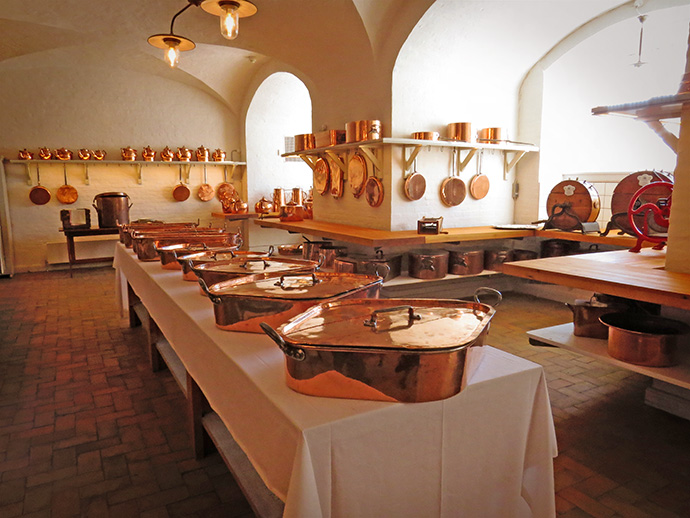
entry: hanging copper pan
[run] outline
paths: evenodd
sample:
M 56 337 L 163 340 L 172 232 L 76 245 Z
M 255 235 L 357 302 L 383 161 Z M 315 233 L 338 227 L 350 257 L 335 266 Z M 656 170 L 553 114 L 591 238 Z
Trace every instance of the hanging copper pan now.
M 404 193 L 409 200 L 414 201 L 421 199 L 425 193 L 426 183 L 424 176 L 416 171 L 416 157 L 414 161 L 413 172 L 405 178 L 404 185 Z
M 190 195 L 190 191 L 188 187 L 183 183 L 182 178 L 182 172 L 180 168 L 179 175 L 179 179 L 180 183 L 173 190 L 173 197 L 175 200 L 180 202 L 188 199 Z
M 451 207 L 459 205 L 466 198 L 466 187 L 464 182 L 459 177 L 455 175 L 456 151 L 457 150 L 453 149 L 452 156 L 451 171 L 451 175 L 442 182 L 440 190 L 441 199 L 444 204 Z
M 64 183 L 57 191 L 56 196 L 59 201 L 64 204 L 71 204 L 75 202 L 78 198 L 78 193 L 76 189 L 72 186 L 68 184 L 66 172 L 66 164 L 63 164 Z
M 350 189 L 354 197 L 358 198 L 362 195 L 367 178 L 368 175 L 366 162 L 364 158 L 361 154 L 357 153 L 350 160 L 348 166 L 348 181 Z
M 49 190 L 41 185 L 40 180 L 40 171 L 37 165 L 37 185 L 33 187 L 30 191 L 29 196 L 31 202 L 37 205 L 43 205 L 49 202 L 51 198 L 51 194 Z
M 205 202 L 210 200 L 215 196 L 215 192 L 212 186 L 207 182 L 207 178 L 206 165 L 204 165 L 204 184 L 200 185 L 198 190 L 197 195 L 200 200 Z
M 344 175 L 342 169 L 335 163 L 329 158 L 328 160 L 329 164 L 329 168 L 331 172 L 330 184 L 330 193 L 334 198 L 338 198 L 342 197 L 344 190 Z
M 330 169 L 326 160 L 322 158 L 318 158 L 315 164 L 313 172 L 313 184 L 314 188 L 319 194 L 324 195 L 329 191 L 330 183 Z
M 384 197 L 384 190 L 382 182 L 375 176 L 371 176 L 366 181 L 364 190 L 365 192 L 365 197 L 369 205 L 374 208 L 379 206 L 382 204 Z
M 470 180 L 469 191 L 471 196 L 475 199 L 479 200 L 484 198 L 488 193 L 490 186 L 490 182 L 488 177 L 482 173 L 482 152 L 480 149 L 477 165 L 477 171 L 474 177 Z
M 218 185 L 216 191 L 216 195 L 219 200 L 223 200 L 229 198 L 235 201 L 239 200 L 239 197 L 233 184 L 227 181 L 227 170 L 224 165 L 223 175 L 224 179 L 222 183 Z

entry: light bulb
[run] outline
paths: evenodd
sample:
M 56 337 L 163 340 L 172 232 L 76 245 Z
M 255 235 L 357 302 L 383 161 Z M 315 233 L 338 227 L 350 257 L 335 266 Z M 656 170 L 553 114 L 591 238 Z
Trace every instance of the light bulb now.
M 220 30 L 223 37 L 230 40 L 234 39 L 238 36 L 239 28 L 239 22 L 238 9 L 239 5 L 235 2 L 221 2 L 219 5 L 223 12 L 220 16 Z
M 179 40 L 171 38 L 167 38 L 164 40 L 168 47 L 165 50 L 165 58 L 166 62 L 170 65 L 170 67 L 174 68 L 178 65 L 179 61 L 180 54 L 179 45 L 180 44 Z

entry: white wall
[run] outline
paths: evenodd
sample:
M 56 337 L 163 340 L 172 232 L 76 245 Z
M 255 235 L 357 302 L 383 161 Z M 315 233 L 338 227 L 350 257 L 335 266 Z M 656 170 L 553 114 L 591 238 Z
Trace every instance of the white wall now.
M 271 201 L 274 188 L 281 188 L 290 191 L 297 186 L 306 192 L 312 187 L 312 171 L 306 163 L 287 160 L 279 155 L 285 153 L 284 137 L 311 133 L 311 100 L 309 92 L 303 83 L 292 74 L 282 72 L 269 75 L 257 89 L 247 112 L 245 132 L 247 155 L 247 200 L 250 206 L 250 211 L 254 211 L 254 205 L 263 197 Z M 284 232 L 259 231 L 256 225 L 250 225 L 251 245 L 273 244 L 294 241 Z
M 618 116 L 592 116 L 592 107 L 643 101 L 652 97 L 676 94 L 684 70 L 690 18 L 690 9 L 684 6 L 650 12 L 644 24 L 643 60 L 647 63 L 639 68 L 631 65 L 637 61 L 640 22 L 634 17 L 610 26 L 586 39 L 545 69 L 533 71 L 535 76 L 543 76 L 543 83 L 532 77 L 530 86 L 524 90 L 538 100 L 543 89 L 541 116 L 539 131 L 539 161 L 520 171 L 539 180 L 538 186 L 528 179 L 524 180 L 529 189 L 521 189 L 521 194 L 529 192 L 530 209 L 521 212 L 515 219 L 528 219 L 546 216 L 546 199 L 550 191 L 565 176 L 582 178 L 593 173 L 630 173 L 647 169 L 674 171 L 676 162 L 676 154 L 642 122 Z M 670 121 L 666 128 L 678 135 L 678 122 Z
M 218 100 L 196 88 L 150 75 L 120 69 L 29 66 L 5 70 L 0 79 L 0 151 L 6 158 L 15 159 L 19 149 L 26 148 L 37 153 L 39 147 L 67 147 L 75 152 L 82 147 L 107 149 L 109 159 L 120 159 L 119 149 L 128 145 L 139 150 L 148 145 L 159 151 L 167 145 L 174 149 L 184 145 L 191 149 L 204 145 L 210 149 L 223 148 L 229 155 L 231 149 L 240 148 L 237 121 Z M 41 183 L 53 193 L 53 199 L 46 205 L 38 206 L 31 204 L 23 165 L 7 164 L 6 174 L 17 271 L 36 270 L 45 268 L 47 242 L 65 241 L 60 231 L 59 209 L 90 207 L 94 196 L 102 192 L 126 192 L 132 200 L 131 218 L 156 218 L 168 221 L 194 221 L 211 222 L 211 211 L 220 211 L 220 203 L 216 200 L 204 203 L 196 198 L 195 193 L 203 178 L 203 167 L 192 167 L 190 185 L 192 196 L 185 202 L 175 202 L 171 193 L 178 180 L 177 166 L 145 166 L 143 184 L 138 184 L 134 166 L 116 166 L 95 165 L 89 168 L 90 184 L 86 186 L 83 165 L 74 164 L 67 167 L 68 182 L 79 190 L 79 198 L 74 205 L 62 205 L 55 197 L 56 190 L 64 183 L 62 164 L 52 162 L 41 166 Z M 219 166 L 209 166 L 207 173 L 209 183 L 216 185 L 222 181 L 223 171 Z M 244 176 L 241 170 L 236 179 L 239 190 Z M 31 168 L 32 180 L 36 183 L 36 170 Z M 96 225 L 97 217 L 93 209 L 92 220 Z

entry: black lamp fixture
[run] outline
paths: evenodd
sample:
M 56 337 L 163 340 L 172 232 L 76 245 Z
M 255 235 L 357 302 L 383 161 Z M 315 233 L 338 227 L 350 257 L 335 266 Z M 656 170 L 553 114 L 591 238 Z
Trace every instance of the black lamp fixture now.
M 166 62 L 173 68 L 179 63 L 180 52 L 191 50 L 195 48 L 194 41 L 174 33 L 174 23 L 177 17 L 191 6 L 201 7 L 206 12 L 220 17 L 220 24 L 221 34 L 227 39 L 235 39 L 239 32 L 239 18 L 253 16 L 257 11 L 257 7 L 248 0 L 187 0 L 188 4 L 176 13 L 172 18 L 169 33 L 152 35 L 147 39 L 148 43 L 165 51 Z

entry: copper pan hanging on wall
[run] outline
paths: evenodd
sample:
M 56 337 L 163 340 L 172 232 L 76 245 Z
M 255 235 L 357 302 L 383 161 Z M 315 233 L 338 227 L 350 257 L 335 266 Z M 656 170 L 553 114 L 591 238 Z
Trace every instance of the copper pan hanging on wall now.
M 330 168 L 326 160 L 322 158 L 319 158 L 314 165 L 313 174 L 313 182 L 314 188 L 319 194 L 324 195 L 329 191 L 330 183 Z
M 417 172 L 416 163 L 416 156 L 413 163 L 413 172 L 404 179 L 404 193 L 407 198 L 412 201 L 416 201 L 422 198 L 425 192 L 426 186 L 426 181 L 423 175 Z
M 473 198 L 478 200 L 482 199 L 487 195 L 490 188 L 490 182 L 488 177 L 482 173 L 482 157 L 483 153 L 480 149 L 477 165 L 477 172 L 470 181 L 469 188 L 469 193 Z
M 355 198 L 359 198 L 363 193 L 368 174 L 366 161 L 361 154 L 357 153 L 350 160 L 348 164 L 348 183 L 352 193 Z
M 182 171 L 180 167 L 179 174 L 179 185 L 175 186 L 173 190 L 173 197 L 176 201 L 180 202 L 188 199 L 190 195 L 190 189 L 183 183 L 182 176 Z
M 440 190 L 441 199 L 444 204 L 451 207 L 459 205 L 466 198 L 466 186 L 462 179 L 455 175 L 456 153 L 456 149 L 453 149 L 452 154 L 451 169 L 451 173 L 449 177 L 443 180 Z
M 206 166 L 204 163 L 204 183 L 200 185 L 198 190 L 197 195 L 200 200 L 205 202 L 210 200 L 214 197 L 215 193 L 213 188 L 207 181 L 207 175 Z
M 40 171 L 37 165 L 37 185 L 33 187 L 30 191 L 29 196 L 31 202 L 37 205 L 43 205 L 49 202 L 52 196 L 49 190 L 41 185 L 40 180 Z
M 75 202 L 78 198 L 78 194 L 77 189 L 72 186 L 68 184 L 66 172 L 66 164 L 63 164 L 64 183 L 57 191 L 56 196 L 59 201 L 64 204 L 71 204 Z

